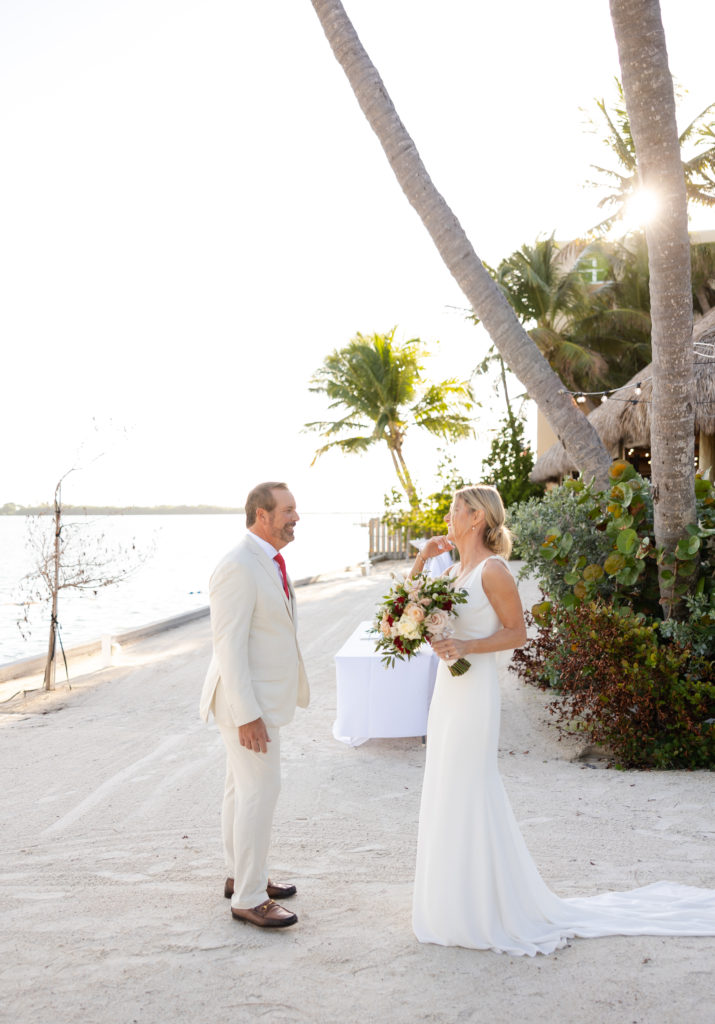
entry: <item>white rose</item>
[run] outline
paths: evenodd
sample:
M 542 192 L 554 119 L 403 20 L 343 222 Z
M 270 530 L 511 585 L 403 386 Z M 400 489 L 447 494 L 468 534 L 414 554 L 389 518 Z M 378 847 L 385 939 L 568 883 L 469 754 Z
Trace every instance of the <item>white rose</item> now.
M 413 618 L 403 614 L 397 624 L 398 630 L 398 635 L 410 640 L 419 639 L 421 635 L 421 631 L 419 623 Z

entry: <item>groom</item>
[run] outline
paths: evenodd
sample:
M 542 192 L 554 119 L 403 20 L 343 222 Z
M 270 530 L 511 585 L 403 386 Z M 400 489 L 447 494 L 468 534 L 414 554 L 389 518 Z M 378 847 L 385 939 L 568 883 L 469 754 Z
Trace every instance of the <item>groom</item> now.
M 213 653 L 201 696 L 200 715 L 206 721 L 212 711 L 227 751 L 227 770 L 222 812 L 223 844 L 228 876 L 223 894 L 230 899 L 232 916 L 262 927 L 286 927 L 296 923 L 298 917 L 274 901 L 294 895 L 296 886 L 270 881 L 266 870 L 274 809 L 280 788 L 280 727 L 292 720 L 296 706 L 307 707 L 310 690 L 297 640 L 295 597 L 280 550 L 294 539 L 294 526 L 299 520 L 294 497 L 283 482 L 267 482 L 254 487 L 245 503 L 247 535 L 216 567 L 209 584 Z

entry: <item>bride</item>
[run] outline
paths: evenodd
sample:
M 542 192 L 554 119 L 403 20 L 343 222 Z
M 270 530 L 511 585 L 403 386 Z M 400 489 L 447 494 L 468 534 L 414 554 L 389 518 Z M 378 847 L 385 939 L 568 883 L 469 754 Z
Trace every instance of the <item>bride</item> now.
M 521 601 L 506 560 L 512 547 L 502 502 L 495 488 L 481 485 L 457 490 L 448 517 L 448 536 L 430 539 L 418 556 L 411 573 L 422 571 L 425 560 L 457 546 L 462 560 L 448 571 L 469 596 L 466 604 L 460 606 L 452 636 L 432 645 L 441 660 L 429 714 L 425 772 L 420 812 L 413 908 L 413 929 L 419 941 L 518 954 L 552 953 L 570 938 L 615 935 L 715 935 L 715 892 L 662 882 L 624 893 L 608 893 L 588 898 L 560 899 L 542 881 L 517 825 L 497 767 L 500 703 L 495 652 L 519 647 L 527 639 Z M 460 676 L 452 676 L 447 666 L 460 656 L 470 661 L 470 669 Z

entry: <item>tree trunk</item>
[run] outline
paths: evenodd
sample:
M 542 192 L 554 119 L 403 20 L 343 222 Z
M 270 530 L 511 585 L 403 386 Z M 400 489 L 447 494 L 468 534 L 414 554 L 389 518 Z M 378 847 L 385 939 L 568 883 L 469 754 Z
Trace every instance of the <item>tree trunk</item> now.
M 711 309 L 708 299 L 706 288 L 704 286 L 697 289 L 696 296 L 701 313 L 703 316 Z
M 418 496 L 402 454 L 401 445 L 393 442 L 389 444 L 389 448 L 395 470 L 401 485 L 407 496 L 411 506 L 418 505 Z
M 652 329 L 653 389 L 651 417 L 651 449 L 655 544 L 671 552 L 695 518 L 694 475 L 694 386 L 692 328 L 691 259 L 687 220 L 687 199 L 675 113 L 675 102 L 658 0 L 610 0 L 611 15 L 618 47 L 624 93 L 642 185 L 653 191 L 659 198 L 658 214 L 646 227 L 649 266 Z M 669 596 L 661 584 L 661 599 L 669 603 Z
M 59 583 L 61 522 L 61 481 L 57 486 L 55 493 L 54 510 L 54 519 L 55 527 L 53 565 L 53 583 L 51 595 L 51 621 L 47 656 L 43 684 L 43 689 L 48 691 L 54 688 L 56 657 L 56 645 L 58 622 L 57 618 Z
M 506 299 L 480 261 L 459 222 L 428 176 L 414 143 L 400 120 L 382 81 L 361 44 L 340 0 L 311 0 L 336 58 L 343 68 L 361 108 L 382 146 L 404 193 L 424 223 L 444 261 L 507 364 L 527 389 L 575 463 L 589 479 L 594 476 L 599 487 L 607 484 L 610 459 L 596 432 L 570 396 L 517 319 Z

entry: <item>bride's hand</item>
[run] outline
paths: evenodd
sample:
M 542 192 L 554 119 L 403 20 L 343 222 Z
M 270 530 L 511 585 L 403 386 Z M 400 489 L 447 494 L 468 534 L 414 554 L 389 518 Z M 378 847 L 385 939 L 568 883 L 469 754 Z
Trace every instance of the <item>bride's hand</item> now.
M 458 659 L 467 653 L 465 649 L 467 645 L 465 641 L 452 637 L 439 640 L 432 639 L 431 645 L 436 654 L 443 660 L 450 661 Z
M 440 555 L 451 550 L 454 546 L 453 541 L 447 536 L 431 537 L 422 547 L 419 554 L 426 560 Z

